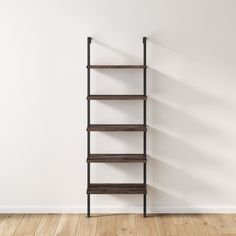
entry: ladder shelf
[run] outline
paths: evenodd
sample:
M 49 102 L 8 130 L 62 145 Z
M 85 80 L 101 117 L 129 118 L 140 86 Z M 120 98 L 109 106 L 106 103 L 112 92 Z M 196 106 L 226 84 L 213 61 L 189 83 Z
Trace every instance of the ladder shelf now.
M 146 91 L 146 72 L 147 68 L 146 61 L 146 42 L 147 38 L 143 36 L 143 64 L 139 65 L 90 65 L 90 45 L 93 38 L 89 37 L 87 39 L 87 193 L 87 216 L 90 217 L 90 194 L 143 194 L 143 214 L 146 218 L 146 197 L 147 193 L 146 182 L 146 164 L 147 160 L 146 149 L 146 133 L 147 129 L 146 118 L 146 102 L 147 98 Z M 143 94 L 90 94 L 90 69 L 143 69 Z M 143 102 L 143 124 L 90 124 L 90 103 L 94 100 L 139 100 Z M 90 146 L 91 137 L 90 132 L 143 132 L 143 153 L 122 153 L 117 154 L 115 153 L 91 153 Z M 142 183 L 91 183 L 90 178 L 90 163 L 139 163 L 143 164 L 143 179 Z

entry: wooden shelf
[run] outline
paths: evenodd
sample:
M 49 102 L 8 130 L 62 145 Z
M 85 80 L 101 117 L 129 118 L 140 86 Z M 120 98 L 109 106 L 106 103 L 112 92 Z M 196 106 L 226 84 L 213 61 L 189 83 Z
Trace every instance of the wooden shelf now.
M 87 68 L 92 69 L 142 69 L 147 68 L 147 66 L 141 65 L 87 65 Z
M 89 184 L 87 191 L 87 194 L 146 194 L 147 192 L 145 184 L 130 183 L 126 184 L 122 183 L 92 183 L 94 184 Z
M 147 98 L 147 96 L 143 95 L 91 95 L 87 96 L 87 99 L 90 100 L 146 100 Z
M 135 163 L 139 162 L 142 163 L 146 162 L 146 156 L 143 154 L 90 154 L 86 161 L 89 163 Z
M 145 125 L 137 124 L 94 124 L 87 127 L 87 131 L 146 131 L 147 129 Z

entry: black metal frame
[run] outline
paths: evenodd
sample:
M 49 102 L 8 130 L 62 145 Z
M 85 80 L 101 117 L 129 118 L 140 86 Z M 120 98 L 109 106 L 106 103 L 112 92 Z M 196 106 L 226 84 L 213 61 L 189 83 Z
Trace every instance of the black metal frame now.
M 147 38 L 145 37 L 143 37 L 143 67 L 144 65 L 143 72 L 143 95 L 146 96 L 146 61 L 146 42 Z M 146 100 L 144 100 L 143 103 L 143 123 L 145 126 L 146 128 Z M 146 131 L 144 131 L 143 136 L 143 153 L 145 156 L 146 158 Z M 143 182 L 145 185 L 146 187 L 146 162 L 144 162 L 143 165 Z M 146 194 L 144 194 L 143 197 L 143 212 L 145 218 L 146 216 Z
M 92 38 L 88 36 L 87 41 L 87 77 L 87 96 L 91 95 L 90 94 L 90 67 L 89 69 L 90 61 L 90 46 Z M 90 123 L 90 101 L 88 98 L 87 103 L 87 127 L 89 127 Z M 90 152 L 90 131 L 87 131 L 87 155 L 89 158 Z M 90 182 L 90 164 L 91 163 L 87 162 L 87 186 L 89 186 Z M 90 194 L 87 194 L 87 216 L 90 217 Z
M 146 42 L 147 38 L 143 36 L 143 67 L 144 65 L 143 72 L 143 94 L 145 97 L 147 93 L 146 90 L 147 90 L 146 85 L 146 73 L 147 69 L 146 62 Z M 87 41 L 87 96 L 91 95 L 90 94 L 90 47 L 92 38 L 88 36 Z M 90 101 L 91 100 L 87 99 L 87 127 L 89 127 L 90 123 Z M 143 123 L 145 127 L 146 125 L 146 108 L 147 104 L 145 99 L 143 102 Z M 146 131 L 144 131 L 143 134 L 143 153 L 146 158 L 146 141 L 147 143 Z M 90 152 L 90 131 L 87 131 L 87 155 L 89 158 Z M 90 195 L 91 194 L 87 193 L 87 217 L 90 217 Z M 143 165 L 143 182 L 146 187 L 146 174 L 147 170 L 146 166 L 146 162 L 144 162 Z M 91 163 L 87 162 L 87 186 L 89 186 L 90 182 L 90 164 Z M 143 214 L 145 218 L 146 216 L 146 202 L 147 204 L 146 198 L 146 194 L 144 194 L 143 197 Z

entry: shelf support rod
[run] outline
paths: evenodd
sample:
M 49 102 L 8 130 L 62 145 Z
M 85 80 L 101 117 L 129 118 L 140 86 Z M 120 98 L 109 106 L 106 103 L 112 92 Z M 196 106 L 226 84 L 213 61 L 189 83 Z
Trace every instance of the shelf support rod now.
M 92 38 L 91 37 L 87 37 L 87 98 L 90 94 L 90 58 L 90 46 Z M 89 127 L 90 123 L 90 100 L 87 100 L 87 127 Z M 87 131 L 87 157 L 91 156 L 90 155 L 90 131 Z M 87 193 L 87 217 L 90 217 L 90 194 Z M 90 181 L 90 164 L 88 161 L 87 166 L 87 187 L 89 187 Z
M 147 38 L 145 37 L 143 37 L 143 67 L 144 65 L 143 72 L 143 95 L 146 96 L 146 69 L 146 44 Z M 144 100 L 143 103 L 143 123 L 146 128 L 146 100 Z M 146 158 L 146 132 L 147 131 L 143 132 L 143 153 L 145 156 Z M 146 161 L 143 165 L 143 182 L 146 189 Z M 144 194 L 143 197 L 143 214 L 145 218 L 146 216 L 146 194 Z

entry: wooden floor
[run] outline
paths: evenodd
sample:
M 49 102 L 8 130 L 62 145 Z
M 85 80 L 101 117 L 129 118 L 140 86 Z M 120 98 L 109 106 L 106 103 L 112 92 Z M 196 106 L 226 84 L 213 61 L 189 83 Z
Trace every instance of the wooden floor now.
M 83 214 L 16 214 L 12 215 L 0 215 L 0 236 L 11 236 L 9 235 L 20 236 L 40 235 L 42 236 L 59 235 L 70 236 L 74 235 L 87 236 L 93 236 L 97 235 L 102 236 L 111 236 L 115 235 L 122 236 L 130 235 L 147 236 L 157 235 L 180 236 L 190 236 L 195 235 L 202 236 L 206 236 L 210 235 L 217 236 L 221 235 L 228 236 L 236 235 L 236 214 L 207 214 L 203 215 L 199 214 L 195 215 L 152 215 L 145 218 L 140 214 L 99 215 L 88 218 Z

